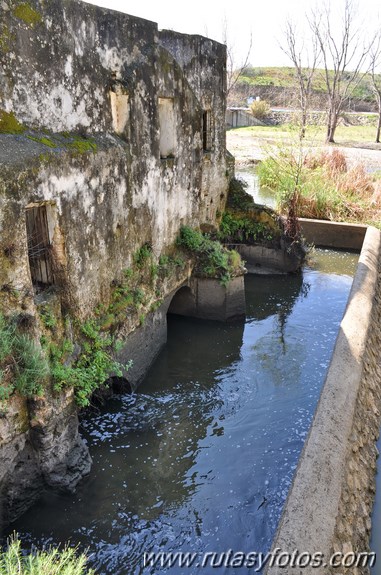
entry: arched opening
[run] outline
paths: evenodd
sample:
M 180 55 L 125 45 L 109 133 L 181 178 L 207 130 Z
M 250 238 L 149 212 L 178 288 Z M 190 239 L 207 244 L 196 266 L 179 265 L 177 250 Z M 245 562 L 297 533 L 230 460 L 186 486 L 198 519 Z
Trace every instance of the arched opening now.
M 113 393 L 118 394 L 129 394 L 133 393 L 133 389 L 131 384 L 125 377 L 113 376 L 111 376 L 109 382 L 110 380 L 110 387 Z
M 196 304 L 195 298 L 191 289 L 187 286 L 183 286 L 177 291 L 173 297 L 168 310 L 168 314 L 174 314 L 184 316 L 195 316 Z

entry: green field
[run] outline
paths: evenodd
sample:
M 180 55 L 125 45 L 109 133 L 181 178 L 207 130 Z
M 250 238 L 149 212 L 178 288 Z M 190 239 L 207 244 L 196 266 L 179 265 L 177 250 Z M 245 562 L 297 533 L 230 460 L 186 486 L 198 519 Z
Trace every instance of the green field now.
M 286 124 L 276 126 L 254 126 L 229 130 L 229 133 L 240 133 L 244 139 L 249 138 L 253 138 L 257 139 L 264 144 L 280 144 L 278 143 L 292 144 L 298 142 L 298 130 L 296 126 Z M 335 135 L 335 143 L 337 146 L 354 147 L 364 147 L 362 148 L 381 150 L 381 145 L 375 143 L 376 128 L 372 126 L 349 126 L 339 125 L 336 130 Z M 320 146 L 324 144 L 325 140 L 326 130 L 325 126 L 308 126 L 305 143 L 310 146 Z
M 239 80 L 239 84 L 247 84 L 251 86 L 262 86 L 286 88 L 296 88 L 295 70 L 294 67 L 255 67 L 247 66 Z M 363 100 L 372 101 L 375 99 L 371 88 L 370 75 L 366 73 L 359 84 L 355 89 L 353 93 L 354 98 Z M 313 81 L 313 90 L 318 93 L 326 93 L 325 72 L 323 69 L 317 69 Z M 330 72 L 331 76 L 334 73 Z

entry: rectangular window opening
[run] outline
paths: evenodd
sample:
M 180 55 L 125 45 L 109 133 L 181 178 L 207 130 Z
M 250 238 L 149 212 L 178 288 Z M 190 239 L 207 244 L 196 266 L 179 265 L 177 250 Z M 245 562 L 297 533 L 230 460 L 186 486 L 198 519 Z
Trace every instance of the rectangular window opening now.
M 114 132 L 120 135 L 124 134 L 128 123 L 129 117 L 129 95 L 123 90 L 121 86 L 115 86 L 114 88 L 110 93 L 111 107 L 113 127 Z
M 52 250 L 52 239 L 54 231 L 54 206 L 47 204 L 37 205 L 39 206 L 26 207 L 26 224 L 29 262 L 32 281 L 35 286 L 42 287 L 53 285 L 55 284 Z
M 202 118 L 202 133 L 203 151 L 208 153 L 211 149 L 211 114 L 209 110 L 205 110 L 203 113 Z
M 160 139 L 160 157 L 163 159 L 175 157 L 176 145 L 176 126 L 174 104 L 174 98 L 159 98 L 159 117 Z

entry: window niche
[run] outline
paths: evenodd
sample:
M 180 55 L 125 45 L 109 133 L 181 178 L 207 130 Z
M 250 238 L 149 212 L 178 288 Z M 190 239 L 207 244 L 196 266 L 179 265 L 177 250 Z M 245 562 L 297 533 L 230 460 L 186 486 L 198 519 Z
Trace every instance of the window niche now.
M 110 91 L 111 110 L 112 114 L 113 129 L 117 134 L 122 135 L 125 133 L 129 119 L 129 95 L 125 87 L 118 83 L 114 83 Z
M 54 232 L 57 220 L 56 213 L 56 205 L 45 203 L 43 204 L 33 204 L 26 207 L 26 225 L 29 263 L 31 276 L 33 285 L 44 288 L 55 284 L 56 280 L 54 271 L 53 250 L 53 241 Z
M 159 110 L 160 146 L 160 159 L 175 158 L 176 142 L 176 126 L 174 104 L 174 98 L 159 98 L 158 102 Z
M 211 124 L 211 114 L 210 110 L 204 110 L 202 116 L 202 136 L 203 152 L 210 152 L 212 147 L 212 140 L 211 133 L 212 135 Z

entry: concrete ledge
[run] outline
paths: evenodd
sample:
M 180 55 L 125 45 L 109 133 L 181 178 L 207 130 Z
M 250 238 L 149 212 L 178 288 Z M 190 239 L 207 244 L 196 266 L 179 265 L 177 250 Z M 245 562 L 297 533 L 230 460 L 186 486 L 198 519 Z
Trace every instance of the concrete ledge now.
M 316 246 L 345 249 L 361 250 L 367 229 L 367 225 L 333 222 L 331 221 L 299 218 L 302 233 L 308 244 L 312 243 Z
M 274 249 L 258 245 L 234 244 L 232 247 L 240 254 L 245 263 L 248 273 L 268 275 L 275 274 L 285 274 L 297 271 L 301 267 L 302 263 L 301 259 L 289 254 L 286 249 Z
M 283 512 L 273 544 L 273 549 L 279 548 L 285 552 L 292 553 L 296 548 L 301 552 L 322 552 L 327 561 L 333 551 L 337 549 L 363 551 L 368 549 L 357 549 L 352 541 L 346 541 L 349 532 L 354 536 L 358 528 L 358 504 L 365 501 L 362 521 L 369 520 L 371 505 L 369 494 L 372 490 L 371 483 L 375 473 L 375 452 L 371 447 L 375 442 L 379 424 L 379 413 L 376 405 L 372 406 L 364 399 L 369 393 L 368 384 L 375 379 L 367 377 L 370 362 L 379 363 L 379 349 L 367 349 L 368 339 L 375 325 L 374 315 L 378 309 L 377 322 L 379 318 L 379 303 L 376 298 L 379 288 L 378 278 L 381 242 L 381 232 L 374 228 L 368 227 L 345 313 L 342 321 L 327 376 L 316 411 Z M 266 575 L 298 575 L 311 571 L 298 567 L 268 567 Z M 352 531 L 343 529 L 340 525 L 345 507 L 355 507 L 353 520 Z M 361 535 L 359 545 L 365 545 L 369 537 L 370 527 L 369 523 Z M 353 569 L 333 569 L 334 573 L 369 573 Z M 312 570 L 318 575 L 330 573 L 329 569 L 323 567 Z M 359 433 L 367 433 L 371 422 L 369 438 L 359 437 Z M 350 457 L 357 451 L 358 463 L 354 464 Z M 360 450 L 366 442 L 370 447 L 366 452 Z M 361 482 L 357 481 L 356 474 L 361 474 Z M 380 380 L 374 385 L 380 389 Z

